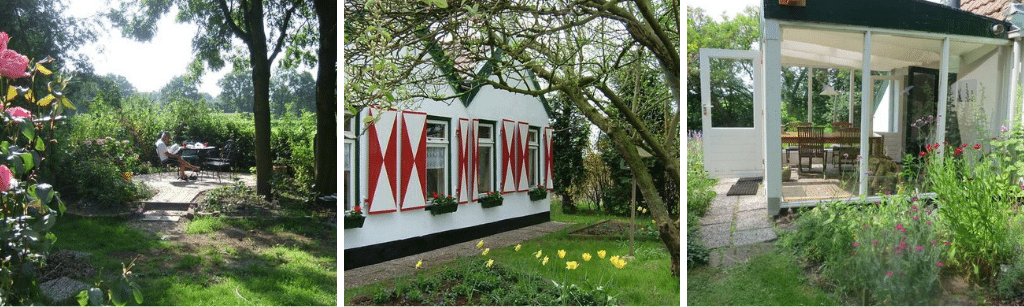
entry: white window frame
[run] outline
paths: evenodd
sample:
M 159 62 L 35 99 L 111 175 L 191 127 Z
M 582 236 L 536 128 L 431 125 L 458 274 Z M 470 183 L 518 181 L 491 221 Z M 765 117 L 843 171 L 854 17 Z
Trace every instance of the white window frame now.
M 488 160 L 487 162 L 489 167 L 488 171 L 489 177 L 487 180 L 489 184 L 486 190 L 480 189 L 479 185 L 483 178 L 480 178 L 480 164 L 479 163 L 473 167 L 477 167 L 478 197 L 483 197 L 488 192 L 497 191 L 495 180 L 496 168 L 495 145 L 496 136 L 495 123 L 489 122 L 478 122 L 477 128 L 478 144 L 478 159 L 479 157 L 479 152 L 488 152 Z M 487 138 L 479 137 L 481 128 L 488 128 L 490 131 L 490 136 Z
M 343 203 L 344 203 L 344 210 L 351 210 L 354 205 L 359 206 L 357 199 L 358 186 L 356 178 L 356 172 L 358 168 L 358 164 L 356 164 L 356 154 L 357 150 L 355 130 L 356 124 L 355 118 L 351 118 L 345 122 L 343 149 L 343 154 L 347 154 L 343 157 L 348 163 L 349 169 L 347 169 L 347 176 L 345 173 L 345 164 L 343 164 L 343 176 L 346 177 L 343 181 L 347 181 Z M 351 150 L 345 151 L 346 147 Z
M 441 148 L 444 156 L 441 160 L 445 162 L 441 173 L 443 176 L 442 181 L 443 191 L 438 191 L 439 194 L 451 195 L 449 181 L 451 164 L 449 152 L 450 140 L 450 124 L 448 120 L 431 118 L 428 117 L 426 123 L 427 127 L 434 125 L 442 125 L 444 133 L 444 137 L 429 137 L 426 133 L 424 136 L 427 140 L 427 154 L 431 148 Z M 433 199 L 433 194 L 428 191 L 426 197 L 428 201 Z M 428 190 L 429 190 L 431 186 L 429 181 L 432 177 L 428 175 L 426 179 Z M 426 170 L 430 170 L 429 166 Z
M 536 187 L 540 182 L 540 153 L 539 148 L 540 128 L 531 126 L 528 129 L 528 169 L 529 175 L 528 180 L 530 188 Z

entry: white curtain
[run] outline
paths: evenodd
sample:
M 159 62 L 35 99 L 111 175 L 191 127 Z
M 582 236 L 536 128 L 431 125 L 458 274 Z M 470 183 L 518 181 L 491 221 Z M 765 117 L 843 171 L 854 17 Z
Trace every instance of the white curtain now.
M 443 169 L 446 164 L 446 147 L 427 147 L 427 158 L 426 165 L 427 169 Z

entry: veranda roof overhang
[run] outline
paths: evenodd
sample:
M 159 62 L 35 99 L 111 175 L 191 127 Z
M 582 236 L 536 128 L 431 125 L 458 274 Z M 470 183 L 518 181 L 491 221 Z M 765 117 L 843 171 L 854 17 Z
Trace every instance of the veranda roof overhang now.
M 780 5 L 778 0 L 763 0 L 763 18 L 776 20 L 782 30 L 781 65 L 803 67 L 860 69 L 862 65 L 863 33 L 868 30 L 872 31 L 871 70 L 884 71 L 911 66 L 939 68 L 942 51 L 942 39 L 950 37 L 950 72 L 959 71 L 960 55 L 982 54 L 999 46 L 1010 44 L 1007 33 L 1011 23 L 1001 21 L 931 2 L 914 0 L 813 1 L 802 7 Z

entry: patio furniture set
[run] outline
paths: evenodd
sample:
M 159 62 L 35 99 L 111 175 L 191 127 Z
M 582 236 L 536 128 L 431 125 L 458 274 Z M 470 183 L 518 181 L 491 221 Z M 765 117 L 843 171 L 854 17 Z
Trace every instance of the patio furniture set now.
M 206 171 L 214 171 L 219 183 L 221 170 L 231 166 L 231 158 L 234 150 L 233 141 L 229 140 L 219 151 L 217 146 L 209 146 L 208 143 L 200 142 L 186 142 L 186 146 L 182 147 L 181 157 L 193 165 L 198 165 L 201 167 L 197 174 Z
M 833 122 L 831 133 L 825 133 L 825 126 L 814 126 L 810 123 L 788 123 L 789 129 L 783 129 L 782 142 L 791 145 L 784 148 L 784 164 L 790 164 L 789 157 L 792 152 L 797 152 L 797 165 L 800 172 L 809 172 L 815 158 L 822 158 L 822 174 L 826 171 L 830 163 L 842 171 L 842 165 L 857 165 L 857 157 L 860 153 L 860 129 L 849 122 Z M 881 154 L 883 141 L 881 136 L 873 133 L 869 138 L 870 155 L 876 155 Z M 806 158 L 807 164 L 803 164 Z M 830 147 L 825 144 L 832 144 Z

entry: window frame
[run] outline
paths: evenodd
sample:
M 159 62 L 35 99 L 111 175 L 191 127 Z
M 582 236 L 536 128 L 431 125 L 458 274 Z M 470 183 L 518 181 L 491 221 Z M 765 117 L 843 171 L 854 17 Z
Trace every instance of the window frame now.
M 345 164 L 342 165 L 343 179 L 343 184 L 345 184 L 345 193 L 343 201 L 344 210 L 351 210 L 355 206 L 361 206 L 358 200 L 358 192 L 359 183 L 357 179 L 358 177 L 359 164 L 357 164 L 358 148 L 358 140 L 355 134 L 357 123 L 354 117 L 345 121 L 345 127 L 343 139 L 343 157 L 349 165 L 348 174 L 346 174 Z M 350 150 L 346 154 L 345 147 L 349 147 Z M 365 207 L 363 210 L 367 210 Z
M 451 155 L 450 151 L 451 141 L 451 119 L 433 116 L 428 116 L 425 124 L 425 128 L 434 125 L 443 125 L 442 129 L 444 136 L 440 138 L 431 137 L 425 132 L 423 136 L 426 140 L 426 147 L 427 152 L 423 152 L 429 157 L 428 153 L 431 148 L 442 148 L 444 165 L 441 172 L 442 176 L 442 191 L 438 191 L 439 194 L 450 195 L 451 183 L 450 185 L 451 175 Z M 424 192 L 426 193 L 426 198 L 429 203 L 433 198 L 432 194 L 429 190 L 431 187 L 430 181 L 432 176 L 428 175 L 425 179 L 427 188 Z M 429 166 L 424 170 L 429 171 Z
M 480 189 L 481 177 L 481 170 L 479 162 L 475 165 L 477 178 L 477 198 L 485 196 L 489 192 L 497 191 L 496 180 L 496 169 L 497 165 L 496 156 L 496 142 L 497 140 L 495 131 L 496 123 L 492 121 L 478 120 L 477 125 L 477 160 L 481 151 L 483 153 L 485 146 L 488 153 L 488 164 L 489 168 L 488 189 L 485 191 Z M 490 130 L 490 136 L 487 138 L 480 137 L 480 129 L 485 127 Z
M 541 180 L 540 157 L 540 128 L 535 126 L 528 126 L 528 155 L 527 159 L 528 167 L 528 182 L 531 189 L 539 184 Z

